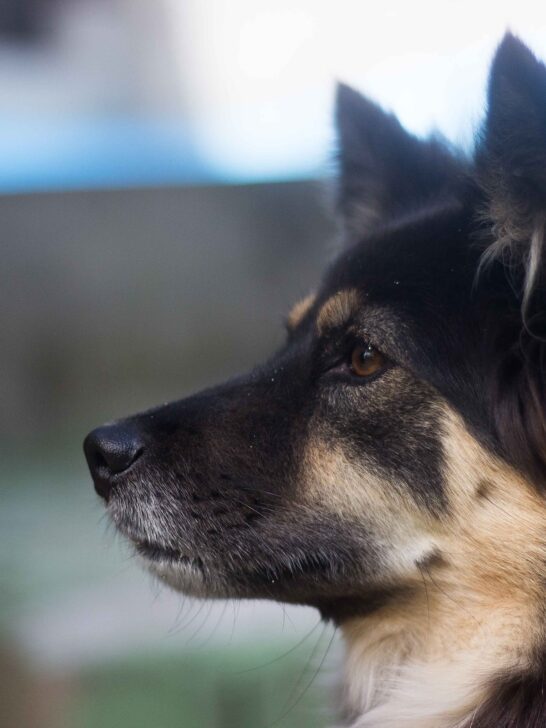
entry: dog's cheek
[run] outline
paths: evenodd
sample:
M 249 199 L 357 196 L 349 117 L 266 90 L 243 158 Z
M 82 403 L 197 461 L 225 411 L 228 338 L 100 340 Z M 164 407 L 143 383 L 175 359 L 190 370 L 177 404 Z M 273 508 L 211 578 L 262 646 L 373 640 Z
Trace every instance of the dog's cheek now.
M 377 476 L 384 488 L 388 484 L 413 499 L 420 510 L 426 510 L 437 516 L 445 512 L 447 505 L 444 492 L 445 468 L 442 438 L 443 400 L 433 388 L 417 379 L 409 372 L 399 366 L 394 366 L 378 379 L 362 386 L 347 386 L 327 391 L 316 417 L 315 431 L 322 433 L 325 439 L 342 447 L 347 457 L 360 471 Z
M 361 575 L 365 582 L 373 573 L 373 579 L 379 583 L 397 583 L 418 577 L 418 564 L 436 549 L 435 537 L 436 519 L 426 510 L 420 509 L 406 488 L 400 487 L 374 472 L 373 464 L 368 462 L 361 455 L 358 465 L 345 454 L 341 446 L 335 446 L 315 435 L 307 441 L 301 462 L 298 495 L 305 506 L 323 514 L 330 514 L 332 519 L 350 524 L 349 540 L 366 542 L 368 547 L 363 554 L 363 559 L 374 558 L 375 564 L 361 563 Z

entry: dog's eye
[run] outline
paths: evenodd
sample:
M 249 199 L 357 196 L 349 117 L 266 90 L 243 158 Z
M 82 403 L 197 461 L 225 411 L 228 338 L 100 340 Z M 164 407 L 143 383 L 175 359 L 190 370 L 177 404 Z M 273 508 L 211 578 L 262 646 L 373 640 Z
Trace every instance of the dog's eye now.
M 356 375 L 364 378 L 372 376 L 382 370 L 386 365 L 387 361 L 385 356 L 370 344 L 356 346 L 352 351 L 350 364 L 352 372 Z

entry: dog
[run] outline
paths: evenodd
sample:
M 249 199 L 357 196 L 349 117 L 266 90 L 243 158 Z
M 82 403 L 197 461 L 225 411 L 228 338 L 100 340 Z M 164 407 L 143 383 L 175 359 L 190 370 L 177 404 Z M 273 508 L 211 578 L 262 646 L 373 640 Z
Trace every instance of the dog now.
M 423 141 L 405 131 L 395 117 L 344 84 L 337 87 L 338 173 L 337 192 L 342 248 L 314 293 L 296 304 L 288 316 L 286 343 L 268 362 L 245 375 L 190 397 L 99 428 L 86 437 L 84 448 L 95 486 L 113 521 L 152 572 L 176 590 L 203 598 L 259 598 L 312 606 L 338 626 L 345 643 L 344 701 L 347 724 L 355 728 L 535 728 L 546 726 L 546 254 L 546 68 L 518 38 L 508 33 L 498 47 L 490 71 L 486 114 L 471 159 L 435 136 Z

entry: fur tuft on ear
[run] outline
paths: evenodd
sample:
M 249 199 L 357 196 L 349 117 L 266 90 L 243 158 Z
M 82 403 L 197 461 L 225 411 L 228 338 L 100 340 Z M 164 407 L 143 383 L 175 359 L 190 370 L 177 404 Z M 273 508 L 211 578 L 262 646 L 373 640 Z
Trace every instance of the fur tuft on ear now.
M 502 332 L 495 344 L 497 368 L 492 377 L 494 421 L 502 446 L 518 466 L 546 487 L 546 145 L 546 68 L 519 39 L 508 33 L 501 43 L 494 58 L 489 78 L 487 115 L 478 143 L 476 154 L 477 179 L 484 196 L 484 209 L 481 214 L 485 232 L 486 246 L 481 259 L 480 270 L 496 261 L 505 283 L 509 305 L 507 311 L 501 302 L 492 314 L 498 323 L 492 328 Z
M 533 292 L 543 279 L 546 221 L 546 68 L 518 38 L 507 32 L 496 53 L 489 77 L 487 117 L 480 136 L 476 159 L 479 182 L 486 195 L 485 219 L 490 221 L 494 240 L 484 252 L 483 263 L 500 257 L 521 268 L 523 275 L 521 281 L 522 310 L 526 316 Z
M 348 86 L 340 83 L 337 88 L 336 113 L 338 136 L 339 181 L 338 204 L 349 239 L 355 239 L 401 215 L 434 202 L 443 195 L 452 193 L 459 181 L 464 165 L 440 139 L 421 140 L 405 131 L 395 116 L 385 112 L 377 105 Z

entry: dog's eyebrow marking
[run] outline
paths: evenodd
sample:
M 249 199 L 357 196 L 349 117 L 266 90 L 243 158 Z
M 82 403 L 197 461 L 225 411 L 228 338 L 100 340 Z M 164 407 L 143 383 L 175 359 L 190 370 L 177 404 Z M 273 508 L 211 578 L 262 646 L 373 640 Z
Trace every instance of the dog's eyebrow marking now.
M 316 295 L 312 293 L 300 300 L 293 306 L 288 315 L 286 321 L 287 328 L 291 331 L 295 330 L 310 310 L 315 302 L 316 299 Z
M 347 289 L 338 292 L 325 301 L 318 313 L 316 323 L 319 334 L 322 335 L 329 329 L 342 326 L 348 322 L 355 311 L 359 307 L 360 298 L 356 289 Z

